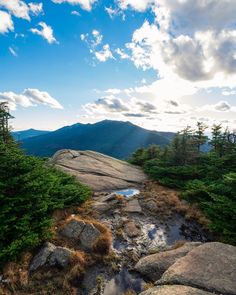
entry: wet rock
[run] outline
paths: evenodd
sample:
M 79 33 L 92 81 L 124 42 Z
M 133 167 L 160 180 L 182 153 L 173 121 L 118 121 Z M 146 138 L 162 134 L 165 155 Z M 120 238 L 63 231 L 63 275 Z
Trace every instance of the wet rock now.
M 155 281 L 161 278 L 162 274 L 173 264 L 174 264 L 176 260 L 184 256 L 190 251 L 201 244 L 202 243 L 194 242 L 196 243 L 192 242 L 191 243 L 187 243 L 185 244 L 181 247 L 177 249 L 172 250 L 151 255 L 150 255 L 139 260 L 135 267 L 135 270 L 142 274 L 144 276 L 153 281 Z
M 140 293 L 140 295 L 213 295 L 213 293 L 211 293 L 198 289 L 186 286 L 172 285 L 174 286 L 165 286 L 155 287 L 147 290 L 147 291 Z
M 80 243 L 82 247 L 86 250 L 92 250 L 94 244 L 97 239 L 101 234 L 100 232 L 93 224 L 87 223 L 82 232 L 79 238 Z
M 78 239 L 77 238 L 79 237 L 83 230 L 85 226 L 86 225 L 84 221 L 75 219 L 71 219 L 63 228 L 60 233 L 64 236 L 68 238 Z
M 166 271 L 158 282 L 160 284 L 175 284 L 186 285 L 218 293 L 230 295 L 236 294 L 236 247 L 218 242 L 204 244 L 190 251 L 186 256 L 179 259 Z
M 135 294 L 140 292 L 144 290 L 144 287 L 145 283 L 141 278 L 137 277 L 136 277 L 132 274 L 126 269 L 122 269 L 119 274 L 118 274 L 108 282 L 105 286 L 103 295 L 119 295 L 124 294 L 129 290 L 134 290 Z
M 141 231 L 140 230 L 136 225 L 134 221 L 129 221 L 129 222 L 125 224 L 124 229 L 126 233 L 129 236 L 127 237 L 133 238 L 139 236 Z
M 147 179 L 141 168 L 132 165 L 128 163 L 102 154 L 97 152 L 91 151 L 82 151 L 64 150 L 60 150 L 51 158 L 50 163 L 70 174 L 75 176 L 78 180 L 92 188 L 95 191 L 108 191 L 121 189 L 125 188 L 132 187 L 136 184 L 140 184 Z
M 31 271 L 29 272 L 35 271 L 41 267 L 47 264 L 48 260 L 50 256 L 56 248 L 56 246 L 51 243 L 47 242 L 41 249 L 37 255 L 35 256 L 31 262 L 29 270 Z
M 62 247 L 56 247 L 52 253 L 49 258 L 49 265 L 52 266 L 58 266 L 64 268 L 66 268 L 69 264 L 71 260 L 72 254 L 73 256 L 73 251 L 70 250 L 66 248 Z
M 130 200 L 127 205 L 125 209 L 126 212 L 131 213 L 141 213 L 142 211 L 142 209 L 139 203 L 138 199 L 135 198 L 135 199 Z

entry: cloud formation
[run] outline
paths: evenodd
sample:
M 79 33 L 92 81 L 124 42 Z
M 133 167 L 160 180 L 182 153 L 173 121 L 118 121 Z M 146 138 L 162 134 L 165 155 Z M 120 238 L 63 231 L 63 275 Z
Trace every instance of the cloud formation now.
M 38 24 L 41 28 L 42 29 L 32 28 L 30 30 L 32 33 L 40 36 L 47 40 L 47 41 L 49 44 L 58 43 L 55 37 L 54 36 L 52 27 L 43 22 L 41 22 Z
M 48 106 L 52 108 L 61 109 L 63 109 L 62 105 L 48 93 L 37 89 L 26 88 L 21 94 L 18 94 L 14 92 L 0 92 L 0 101 L 4 101 L 8 102 L 11 109 L 16 109 L 17 106 L 28 107 L 42 104 Z
M 100 62 L 105 62 L 109 59 L 114 59 L 114 57 L 113 55 L 109 44 L 104 44 L 103 46 L 103 36 L 98 30 L 94 29 L 91 34 L 85 33 L 87 34 L 81 34 L 80 39 L 81 37 L 81 41 L 85 42 L 87 45 L 91 54 Z
M 2 8 L 6 9 L 9 13 L 18 18 L 21 18 L 30 21 L 30 15 L 31 13 L 34 15 L 38 15 L 42 12 L 43 8 L 43 4 L 41 3 L 34 3 L 32 2 L 28 4 L 21 0 L 0 0 L 0 8 Z
M 0 34 L 4 34 L 9 32 L 10 31 L 14 31 L 14 25 L 10 14 L 4 11 L 1 11 L 0 9 Z
M 53 0 L 51 1 L 57 4 L 67 3 L 73 5 L 80 5 L 82 9 L 89 11 L 91 11 L 93 6 L 97 1 L 98 0 Z

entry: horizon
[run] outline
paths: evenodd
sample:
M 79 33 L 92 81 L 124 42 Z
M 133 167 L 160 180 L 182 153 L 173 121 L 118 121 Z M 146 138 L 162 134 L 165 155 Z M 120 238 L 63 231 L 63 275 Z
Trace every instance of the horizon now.
M 194 127 L 197 121 L 203 121 L 206 125 L 221 124 L 236 130 L 236 25 L 235 21 L 236 5 L 235 0 L 189 1 L 172 0 L 85 0 L 15 0 L 11 2 L 0 0 L 0 32 L 1 50 L 0 57 L 1 71 L 0 101 L 7 101 L 15 118 L 12 122 L 15 131 L 31 129 L 55 131 L 60 128 L 78 123 L 95 123 L 104 120 L 128 121 L 145 129 L 166 132 L 176 132 L 188 126 Z

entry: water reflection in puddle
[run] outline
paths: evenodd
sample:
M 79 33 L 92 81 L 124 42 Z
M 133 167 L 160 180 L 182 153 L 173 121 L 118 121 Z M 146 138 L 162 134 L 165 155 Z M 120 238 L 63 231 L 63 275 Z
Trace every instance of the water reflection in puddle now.
M 135 189 L 129 188 L 131 189 L 126 189 L 113 192 L 115 193 L 115 194 L 124 196 L 128 198 L 139 194 L 141 192 L 137 189 Z
M 105 287 L 103 295 L 119 295 L 124 293 L 129 290 L 133 290 L 137 293 L 140 293 L 143 289 L 144 281 L 140 278 L 136 277 L 129 273 L 127 269 L 122 269 L 119 274 L 118 274 L 107 283 Z

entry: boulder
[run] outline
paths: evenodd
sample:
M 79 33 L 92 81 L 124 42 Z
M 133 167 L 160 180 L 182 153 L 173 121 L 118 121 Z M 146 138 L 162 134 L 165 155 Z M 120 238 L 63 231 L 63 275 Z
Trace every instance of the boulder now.
M 60 232 L 61 234 L 67 238 L 76 240 L 79 246 L 80 246 L 85 250 L 92 250 L 95 242 L 97 239 L 101 234 L 101 232 L 91 223 L 80 220 L 73 218 L 64 226 Z
M 218 242 L 213 242 L 204 244 L 190 251 L 186 256 L 179 259 L 166 271 L 158 282 L 160 284 L 175 284 L 186 285 L 206 290 L 210 292 L 213 292 L 230 295 L 236 294 L 236 247 Z
M 141 213 L 142 211 L 142 209 L 139 203 L 138 199 L 134 198 L 136 199 L 131 199 L 127 204 L 125 210 L 126 212 L 131 213 Z
M 129 221 L 129 222 L 125 224 L 124 229 L 128 237 L 133 238 L 139 236 L 141 231 L 140 230 L 136 225 L 134 221 Z
M 80 245 L 86 250 L 92 250 L 95 242 L 97 239 L 101 234 L 101 233 L 93 224 L 87 223 L 81 234 L 79 238 Z
M 31 262 L 29 270 L 31 271 L 29 272 L 35 271 L 39 268 L 47 264 L 50 256 L 56 248 L 56 246 L 51 243 L 47 242 L 46 242 L 44 246 L 43 246 L 39 252 L 33 259 Z
M 80 235 L 85 227 L 86 223 L 84 221 L 75 219 L 71 219 L 63 228 L 60 233 L 64 236 L 68 238 L 77 239 Z
M 57 247 L 51 243 L 47 242 L 41 249 L 38 254 L 34 257 L 31 263 L 29 268 L 30 272 L 35 271 L 44 266 L 55 266 L 64 268 L 68 266 L 70 262 L 71 256 L 73 255 L 73 251 L 63 247 Z
M 196 242 L 188 242 L 190 243 L 186 243 L 181 247 L 176 249 L 147 256 L 143 258 L 141 258 L 135 266 L 135 270 L 137 271 L 147 278 L 154 282 L 155 281 L 161 278 L 162 274 L 173 264 L 177 261 L 176 260 L 184 256 L 190 251 L 201 244 L 202 243 Z
M 132 187 L 136 185 L 140 184 L 148 178 L 146 176 L 140 168 L 132 165 L 126 162 L 118 160 L 114 158 L 98 153 L 99 152 L 86 151 L 60 150 L 51 158 L 50 163 L 70 174 L 75 176 L 78 180 L 92 188 L 95 191 L 109 191 Z
M 177 285 L 174 285 L 170 286 L 165 286 L 155 287 L 141 293 L 139 294 L 142 295 L 213 295 L 213 293 L 211 293 L 198 289 L 186 286 Z
M 69 264 L 71 260 L 72 254 L 73 256 L 73 251 L 70 250 L 66 248 L 62 247 L 56 247 L 55 249 L 50 256 L 48 262 L 50 266 L 58 266 L 64 268 L 66 268 Z

